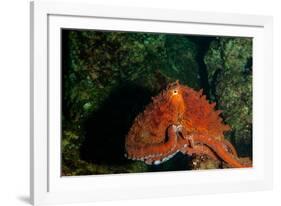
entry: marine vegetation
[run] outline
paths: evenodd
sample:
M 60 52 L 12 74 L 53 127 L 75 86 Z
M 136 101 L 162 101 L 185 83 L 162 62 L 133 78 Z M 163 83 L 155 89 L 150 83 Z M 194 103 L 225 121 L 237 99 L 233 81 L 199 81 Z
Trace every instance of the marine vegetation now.
M 252 88 L 252 38 L 221 38 L 211 43 L 210 48 L 204 58 L 207 68 L 211 91 L 210 99 L 216 102 L 219 109 L 224 111 L 223 115 L 225 122 L 232 126 L 232 130 L 225 136 L 237 147 L 238 153 L 244 156 L 252 157 L 252 97 L 253 93 Z
M 62 154 L 62 175 L 68 176 L 79 175 L 105 174 L 206 169 L 246 166 L 251 165 L 252 151 L 252 39 L 244 37 L 222 37 L 167 34 L 136 32 L 128 32 L 62 29 L 62 95 L 61 99 L 62 111 L 62 142 L 61 146 Z M 179 91 L 190 95 L 186 101 L 185 95 L 182 101 L 179 94 L 173 96 L 174 103 L 184 102 L 183 106 L 171 107 L 172 113 L 158 114 L 163 116 L 151 124 L 151 129 L 147 126 L 150 119 L 146 112 L 153 113 L 151 108 L 158 108 L 167 109 L 165 94 L 175 87 L 179 87 Z M 193 123 L 201 126 L 191 125 L 191 119 L 187 118 L 187 113 L 199 108 L 202 103 L 201 118 L 194 116 Z M 142 117 L 145 126 L 137 125 L 136 120 Z M 159 155 L 162 151 L 167 155 L 158 158 L 146 156 L 153 155 Z M 207 136 L 212 138 L 216 145 L 207 141 Z M 153 137 L 149 143 L 147 134 L 152 133 Z M 162 106 L 154 101 L 164 99 Z M 214 121 L 210 121 L 208 114 L 212 116 Z M 137 129 L 142 135 L 137 137 Z M 177 79 L 180 83 L 172 85 Z M 139 148 L 151 148 L 143 151 Z M 161 126 L 152 128 L 157 123 Z M 173 153 L 167 151 L 173 148 Z

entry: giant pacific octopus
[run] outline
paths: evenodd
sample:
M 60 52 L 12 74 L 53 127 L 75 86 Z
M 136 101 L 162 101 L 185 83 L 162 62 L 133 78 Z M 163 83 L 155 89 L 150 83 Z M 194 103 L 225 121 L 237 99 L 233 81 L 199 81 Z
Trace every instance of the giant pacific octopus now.
M 202 90 L 197 91 L 187 86 L 182 85 L 177 81 L 168 85 L 166 89 L 157 96 L 152 98 L 152 102 L 145 108 L 144 112 L 139 114 L 135 119 L 127 135 L 125 144 L 126 152 L 125 156 L 129 159 L 142 161 L 149 165 L 153 164 L 158 165 L 168 160 L 179 152 L 188 155 L 206 155 L 211 158 L 217 160 L 221 160 L 231 167 L 236 168 L 249 167 L 252 165 L 242 163 L 238 157 L 235 149 L 231 143 L 224 138 L 224 132 L 230 131 L 230 127 L 224 123 L 220 115 L 222 111 L 215 109 L 216 104 L 208 101 Z

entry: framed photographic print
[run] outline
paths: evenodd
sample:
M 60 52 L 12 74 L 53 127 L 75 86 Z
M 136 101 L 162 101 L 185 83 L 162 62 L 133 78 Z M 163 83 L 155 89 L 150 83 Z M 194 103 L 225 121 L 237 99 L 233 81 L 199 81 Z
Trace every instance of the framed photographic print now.
M 33 204 L 59 203 L 152 197 L 257 190 L 263 190 L 272 188 L 272 61 L 272 17 L 262 16 L 167 10 L 147 8 L 110 7 L 101 5 L 43 1 L 31 2 L 31 179 L 31 197 Z

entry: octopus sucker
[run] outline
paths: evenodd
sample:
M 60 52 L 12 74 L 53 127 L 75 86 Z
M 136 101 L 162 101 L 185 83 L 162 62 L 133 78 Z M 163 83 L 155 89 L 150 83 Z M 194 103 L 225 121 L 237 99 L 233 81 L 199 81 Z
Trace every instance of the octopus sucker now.
M 173 151 L 165 156 L 166 157 L 160 157 L 162 158 L 156 157 L 150 158 L 145 160 L 144 162 L 149 164 L 150 165 L 155 164 L 153 165 L 157 165 L 167 161 L 176 155 L 179 151 L 180 150 L 175 150 L 177 151 Z
M 136 117 L 125 139 L 126 157 L 129 159 L 142 161 L 149 165 L 154 164 L 160 164 L 170 159 L 179 152 L 188 155 L 206 155 L 213 159 L 219 159 L 223 161 L 230 167 L 238 168 L 251 166 L 251 164 L 247 165 L 240 163 L 235 148 L 231 143 L 224 139 L 224 133 L 232 129 L 224 123 L 220 115 L 223 111 L 215 110 L 216 104 L 208 101 L 206 95 L 203 95 L 203 90 L 196 91 L 188 86 L 182 85 L 177 81 L 168 85 L 166 89 L 162 91 L 159 95 L 152 97 L 152 102 L 146 106 L 145 110 Z
M 232 144 L 228 141 L 226 140 L 222 140 L 223 143 L 227 150 L 231 153 L 233 154 L 231 155 L 235 155 L 233 156 L 238 157 L 237 151 L 236 150 Z
M 193 146 L 195 147 L 189 148 L 191 147 L 187 148 L 186 147 L 181 149 L 180 151 L 184 154 L 186 154 L 190 156 L 194 154 L 201 155 L 199 156 L 204 155 L 206 155 L 212 159 L 214 160 L 218 160 L 219 158 L 208 146 L 201 144 L 197 144 L 195 145 Z

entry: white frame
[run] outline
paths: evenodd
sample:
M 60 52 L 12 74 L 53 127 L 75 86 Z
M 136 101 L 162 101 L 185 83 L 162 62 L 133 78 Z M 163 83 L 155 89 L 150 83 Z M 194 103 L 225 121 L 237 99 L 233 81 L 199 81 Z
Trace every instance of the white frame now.
M 237 192 L 253 190 L 263 190 L 272 188 L 273 179 L 272 170 L 273 113 L 272 58 L 272 18 L 264 16 L 245 15 L 199 12 L 181 11 L 145 8 L 112 7 L 99 5 L 41 1 L 31 2 L 31 199 L 34 205 L 46 203 L 60 203 L 104 200 L 185 195 L 190 194 L 201 194 L 223 192 Z M 233 36 L 249 36 L 254 38 L 254 83 L 254 167 L 249 169 L 230 169 L 226 170 L 174 172 L 119 175 L 89 176 L 79 177 L 60 177 L 60 138 L 60 115 L 59 105 L 60 93 L 60 30 L 62 28 L 79 28 L 159 32 L 186 33 L 192 28 L 192 34 L 226 35 Z

